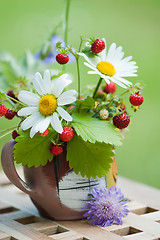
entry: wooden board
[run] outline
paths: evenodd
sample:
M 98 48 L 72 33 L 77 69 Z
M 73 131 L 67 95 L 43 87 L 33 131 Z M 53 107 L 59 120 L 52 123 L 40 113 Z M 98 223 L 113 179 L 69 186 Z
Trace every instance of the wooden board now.
M 47 240 L 51 239 L 60 240 L 113 240 L 143 240 L 160 240 L 160 191 L 156 189 L 119 177 L 118 185 L 125 194 L 130 200 L 128 204 L 131 212 L 124 220 L 124 225 L 113 225 L 105 228 L 101 228 L 93 226 L 90 226 L 86 220 L 76 221 L 51 221 L 40 217 L 36 209 L 30 200 L 28 196 L 12 185 L 2 172 L 0 178 L 0 240 L 42 240 L 40 239 Z

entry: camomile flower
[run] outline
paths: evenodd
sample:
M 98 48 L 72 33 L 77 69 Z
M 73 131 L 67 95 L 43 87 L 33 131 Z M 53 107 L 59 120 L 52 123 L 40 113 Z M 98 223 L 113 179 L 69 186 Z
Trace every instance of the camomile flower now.
M 18 111 L 18 116 L 27 116 L 27 118 L 22 122 L 21 126 L 22 130 L 26 130 L 31 128 L 30 135 L 31 139 L 37 132 L 43 133 L 51 123 L 52 128 L 59 133 L 62 133 L 63 131 L 62 125 L 59 116 L 63 119 L 67 121 L 72 121 L 72 118 L 68 112 L 64 110 L 62 106 L 72 103 L 76 100 L 75 94 L 78 93 L 74 90 L 70 90 L 63 92 L 64 88 L 72 82 L 69 78 L 69 74 L 64 74 L 52 81 L 49 70 L 44 71 L 44 80 L 38 71 L 33 79 L 33 83 L 34 87 L 38 94 L 32 92 L 26 91 L 20 91 L 18 97 L 19 100 L 28 105 L 28 107 L 25 107 Z
M 132 61 L 131 62 L 132 56 L 127 57 L 123 59 L 124 53 L 123 51 L 122 53 L 122 46 L 116 47 L 116 43 L 112 43 L 112 44 L 107 52 L 106 46 L 105 48 L 101 53 L 97 54 L 93 58 L 93 54 L 90 58 L 89 54 L 81 53 L 79 53 L 79 55 L 84 57 L 87 62 L 83 63 L 88 67 L 92 69 L 92 71 L 89 71 L 88 74 L 97 74 L 102 78 L 108 83 L 111 81 L 115 83 L 124 88 L 128 88 L 126 87 L 132 85 L 132 83 L 125 79 L 124 78 L 124 77 L 128 77 L 137 76 L 136 72 L 138 67 L 136 66 L 136 62 Z M 102 40 L 105 42 L 105 47 L 106 45 L 105 39 Z

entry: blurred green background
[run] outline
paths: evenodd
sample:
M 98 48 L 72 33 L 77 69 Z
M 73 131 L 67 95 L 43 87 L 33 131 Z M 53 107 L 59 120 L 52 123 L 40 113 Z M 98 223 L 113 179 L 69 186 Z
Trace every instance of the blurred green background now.
M 160 119 L 159 95 L 160 83 L 159 79 L 160 51 L 160 0 L 136 0 L 132 1 L 124 0 L 121 1 L 117 0 L 112 1 L 106 0 L 92 1 L 94 0 L 71 0 L 71 4 L 69 20 L 69 44 L 77 48 L 79 44 L 79 36 L 83 34 L 86 37 L 94 36 L 100 38 L 105 37 L 107 41 L 108 47 L 113 41 L 122 46 L 126 56 L 131 55 L 139 67 L 138 74 L 138 78 L 128 78 L 128 80 L 137 81 L 144 81 L 146 85 L 144 92 L 144 103 L 140 110 L 132 116 L 132 120 L 123 145 L 116 150 L 119 175 L 127 177 L 146 184 L 160 188 L 160 159 L 159 146 L 160 142 L 159 138 L 160 130 L 159 117 Z M 17 57 L 21 57 L 26 49 L 30 49 L 34 54 L 38 50 L 41 44 L 50 34 L 59 21 L 64 19 L 64 15 L 66 3 L 66 0 L 48 0 L 42 1 L 34 0 L 0 0 L 0 51 L 5 50 L 11 53 Z M 83 87 L 87 84 L 94 84 L 98 81 L 96 75 L 92 76 L 87 75 L 87 69 L 81 60 L 81 66 Z M 16 120 L 11 121 L 0 118 L 0 129 L 16 125 Z M 76 72 L 73 68 L 73 65 L 67 65 L 66 70 L 72 73 L 75 77 L 74 87 L 76 87 Z M 11 135 L 0 140 L 0 149 L 7 140 L 11 139 Z M 59 33 L 63 39 L 63 33 L 59 31 Z M 58 64 L 54 64 L 54 68 L 57 68 Z

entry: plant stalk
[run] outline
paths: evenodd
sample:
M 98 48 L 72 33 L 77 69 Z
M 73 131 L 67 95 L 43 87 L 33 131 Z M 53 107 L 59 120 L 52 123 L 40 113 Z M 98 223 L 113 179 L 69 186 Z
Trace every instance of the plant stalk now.
M 94 99 L 96 95 L 101 83 L 103 79 L 104 78 L 100 78 L 98 83 L 93 94 L 93 99 Z

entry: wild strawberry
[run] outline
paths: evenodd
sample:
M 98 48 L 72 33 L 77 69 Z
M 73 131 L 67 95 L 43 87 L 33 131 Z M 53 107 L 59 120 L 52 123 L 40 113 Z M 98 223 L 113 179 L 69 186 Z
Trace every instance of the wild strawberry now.
M 7 95 L 11 97 L 16 100 L 18 100 L 15 95 L 13 90 L 12 89 L 8 91 Z M 16 105 L 16 101 L 13 100 L 13 101 Z
M 106 83 L 105 89 L 104 87 L 104 92 L 108 94 L 108 93 L 112 93 L 113 94 L 116 90 L 116 84 L 112 82 L 108 83 L 110 84 Z
M 125 113 L 119 115 L 117 115 L 113 117 L 113 123 L 117 128 L 121 129 L 125 128 L 129 125 L 130 121 L 130 120 L 129 116 Z
M 12 133 L 12 137 L 15 141 L 16 137 L 20 136 L 16 130 L 15 129 Z
M 129 99 L 130 103 L 134 106 L 140 106 L 143 102 L 144 100 L 142 95 L 138 94 L 132 94 Z
M 68 55 L 67 55 L 63 53 L 59 53 L 56 57 L 56 61 L 60 64 L 62 64 L 62 65 L 67 63 L 69 60 L 69 59 Z
M 76 106 L 72 105 L 67 108 L 70 110 L 74 108 Z
M 16 112 L 12 110 L 8 109 L 7 110 L 7 111 L 5 115 L 5 118 L 9 120 L 12 120 L 16 114 Z
M 92 52 L 97 53 L 95 54 L 99 53 L 105 49 L 105 42 L 101 39 L 96 39 L 92 45 L 91 48 Z
M 101 109 L 99 113 L 100 119 L 102 120 L 106 120 L 108 118 L 109 114 L 108 110 L 106 109 Z
M 63 151 L 63 150 L 62 146 L 57 145 L 53 145 L 53 143 L 50 148 L 50 150 L 51 154 L 56 155 L 60 155 Z
M 38 130 L 38 134 L 43 137 L 46 137 L 44 136 L 48 135 L 49 132 L 47 128 L 43 133 L 40 133 Z
M 2 104 L 0 106 L 0 117 L 5 116 L 6 112 L 7 112 L 7 108 Z
M 62 134 L 59 134 L 59 138 L 62 140 L 60 141 L 67 142 L 71 141 L 74 135 L 74 132 L 72 128 L 70 127 L 63 127 L 63 131 Z

